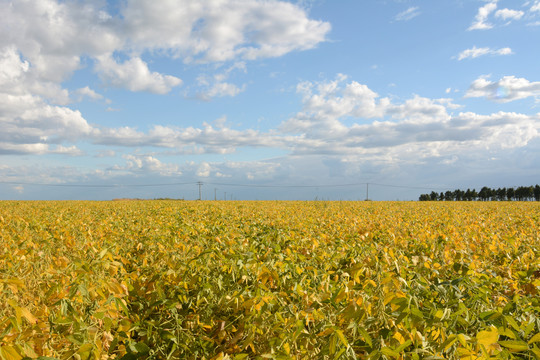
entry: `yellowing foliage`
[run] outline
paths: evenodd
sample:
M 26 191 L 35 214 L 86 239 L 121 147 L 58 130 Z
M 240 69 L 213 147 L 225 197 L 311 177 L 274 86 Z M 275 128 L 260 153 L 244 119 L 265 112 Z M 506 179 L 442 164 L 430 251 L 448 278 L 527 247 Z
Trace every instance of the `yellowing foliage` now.
M 0 358 L 5 360 L 29 358 L 94 359 L 435 359 L 540 358 L 540 207 L 539 203 L 475 202 L 420 203 L 400 202 L 246 202 L 122 201 L 114 202 L 0 202 Z

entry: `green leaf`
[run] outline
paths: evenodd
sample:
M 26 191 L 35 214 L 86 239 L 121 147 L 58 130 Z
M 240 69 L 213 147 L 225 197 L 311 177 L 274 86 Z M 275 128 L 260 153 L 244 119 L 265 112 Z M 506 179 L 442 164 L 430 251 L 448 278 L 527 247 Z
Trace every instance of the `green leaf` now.
M 498 343 L 502 346 L 511 350 L 520 351 L 524 351 L 529 349 L 529 348 L 528 344 L 522 341 L 514 340 L 510 340 L 506 341 L 499 341 Z
M 531 350 L 535 356 L 536 358 L 536 359 L 540 360 L 540 349 L 537 348 L 539 347 L 534 346 Z
M 136 344 L 135 345 L 135 349 L 136 349 L 138 354 L 140 354 L 144 355 L 149 353 L 150 352 L 150 348 L 144 343 L 140 342 Z
M 334 359 L 339 359 L 344 352 L 345 354 L 346 348 L 342 348 L 339 352 L 338 351 L 334 357 Z
M 456 335 L 452 334 L 447 339 L 441 346 L 442 349 L 444 349 L 444 351 L 448 350 L 448 348 L 449 348 L 458 340 Z
M 509 316 L 505 316 L 505 319 L 509 325 L 511 325 L 516 331 L 520 331 L 520 327 L 516 322 L 513 317 Z
M 401 355 L 399 353 L 395 351 L 388 347 L 384 347 L 381 349 L 381 353 L 387 356 L 394 357 L 392 358 L 397 358 Z
M 342 331 L 338 329 L 336 329 L 335 332 L 345 347 L 348 347 L 349 345 L 347 340 L 344 335 Z
M 358 330 L 363 337 L 366 343 L 371 347 L 373 347 L 372 340 L 372 339 L 369 334 L 364 328 L 360 327 L 359 326 Z
M 398 353 L 402 353 L 401 352 L 412 344 L 412 340 L 408 340 L 406 341 L 394 350 Z

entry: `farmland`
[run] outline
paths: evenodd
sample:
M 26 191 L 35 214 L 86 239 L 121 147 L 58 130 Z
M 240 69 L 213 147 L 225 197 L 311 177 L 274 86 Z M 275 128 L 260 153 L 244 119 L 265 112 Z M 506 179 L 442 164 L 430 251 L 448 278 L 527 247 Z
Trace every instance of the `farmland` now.
M 0 202 L 0 358 L 7 359 L 50 357 L 58 359 L 360 359 L 517 358 L 540 359 L 540 204 L 533 202 L 282 202 L 198 201 L 34 202 Z

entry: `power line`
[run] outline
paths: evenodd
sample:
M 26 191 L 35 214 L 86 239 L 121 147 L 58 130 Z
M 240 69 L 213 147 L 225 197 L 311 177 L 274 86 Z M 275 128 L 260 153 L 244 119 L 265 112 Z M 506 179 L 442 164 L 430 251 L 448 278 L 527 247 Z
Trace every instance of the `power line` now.
M 310 188 L 333 187 L 346 187 L 363 185 L 366 183 L 337 184 L 303 185 L 277 185 L 255 184 L 244 184 L 226 183 L 222 183 L 208 182 L 204 184 L 224 186 L 244 187 L 263 188 Z
M 193 182 L 177 183 L 166 183 L 144 184 L 59 184 L 43 183 L 27 182 L 5 181 L 0 181 L 1 184 L 21 185 L 36 186 L 59 187 L 68 187 L 91 188 L 110 188 L 133 187 L 146 187 L 167 186 L 188 185 L 197 184 Z
M 199 189 L 204 184 L 220 186 L 242 187 L 255 188 L 322 188 L 345 187 L 365 186 L 374 185 L 384 187 L 401 188 L 419 190 L 437 190 L 441 191 L 446 190 L 453 190 L 450 188 L 440 188 L 424 186 L 415 186 L 388 184 L 368 182 L 364 182 L 340 184 L 328 184 L 306 185 L 282 184 L 273 185 L 265 184 L 249 184 L 229 183 L 207 182 L 197 181 L 199 182 L 184 182 L 164 183 L 142 184 L 59 184 L 43 183 L 16 181 L 0 181 L 1 184 L 37 186 L 58 187 L 94 188 L 116 188 L 129 187 L 133 188 L 138 187 L 154 187 L 188 185 L 198 185 Z

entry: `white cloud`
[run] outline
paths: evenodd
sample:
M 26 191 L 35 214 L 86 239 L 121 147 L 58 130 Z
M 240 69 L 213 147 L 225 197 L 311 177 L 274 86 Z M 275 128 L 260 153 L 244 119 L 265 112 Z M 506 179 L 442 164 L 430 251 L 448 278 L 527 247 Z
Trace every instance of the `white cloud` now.
M 33 88 L 26 84 L 24 89 L 54 101 L 62 106 L 69 102 L 69 94 L 61 88 L 61 83 L 84 65 L 81 60 L 84 56 L 96 61 L 95 70 L 108 85 L 126 88 L 133 91 L 148 91 L 160 94 L 166 93 L 181 83 L 179 78 L 150 71 L 147 64 L 141 58 L 141 54 L 166 56 L 182 59 L 186 62 L 219 63 L 281 56 L 292 51 L 312 49 L 325 40 L 330 28 L 330 23 L 310 19 L 302 7 L 283 1 L 231 0 L 200 2 L 188 0 L 163 0 L 158 7 L 151 0 L 129 0 L 123 3 L 118 14 L 109 14 L 104 10 L 102 1 L 72 1 L 38 0 L 32 1 L 0 2 L 0 22 L 2 29 L 0 48 L 10 47 L 25 60 Z M 240 87 L 217 85 L 214 91 L 217 95 L 238 93 Z M 111 58 L 109 53 L 130 57 L 126 62 L 119 64 Z
M 473 48 L 462 51 L 457 57 L 458 60 L 461 60 L 469 58 L 475 58 L 486 55 L 509 55 L 513 54 L 512 50 L 508 47 L 495 50 L 488 47 L 477 48 L 475 45 Z
M 201 2 L 169 0 L 160 2 L 160 6 L 149 0 L 132 0 L 127 3 L 122 13 L 125 20 L 125 30 L 130 39 L 130 46 L 135 49 L 165 49 L 188 62 L 192 61 L 207 62 L 220 62 L 240 59 L 253 60 L 258 58 L 277 57 L 295 50 L 304 50 L 312 48 L 324 40 L 331 27 L 328 23 L 309 19 L 304 9 L 296 5 L 281 1 L 260 2 L 256 0 Z
M 420 14 L 419 7 L 409 7 L 408 9 L 398 14 L 394 17 L 394 20 L 399 21 L 408 21 L 416 17 Z
M 13 45 L 29 60 L 33 67 L 33 71 L 37 79 L 58 82 L 64 80 L 80 67 L 80 60 L 83 53 L 92 56 L 112 51 L 122 46 L 122 40 L 116 35 L 116 25 L 114 21 L 100 19 L 96 3 L 86 2 L 82 4 L 78 2 L 59 2 L 52 0 L 37 0 L 35 1 L 17 1 L 13 2 L 1 1 L 0 6 L 0 22 L 5 30 L 0 40 L 0 46 Z
M 215 84 L 206 92 L 202 94 L 204 98 L 222 97 L 227 96 L 233 97 L 237 95 L 245 90 L 245 85 L 240 88 L 234 84 L 225 82 L 221 82 Z
M 482 30 L 489 29 L 493 27 L 493 25 L 487 22 L 489 15 L 496 10 L 497 6 L 497 1 L 492 1 L 487 4 L 479 8 L 478 12 L 473 23 L 467 30 Z
M 224 97 L 226 96 L 233 97 L 244 91 L 246 89 L 246 85 L 244 84 L 240 87 L 232 83 L 226 81 L 234 70 L 238 70 L 246 72 L 246 66 L 244 62 L 238 62 L 233 65 L 224 71 L 216 74 L 211 77 L 204 75 L 200 75 L 197 79 L 198 85 L 203 89 L 196 95 L 201 99 L 207 101 L 215 97 Z
M 79 101 L 83 99 L 85 97 L 89 98 L 93 100 L 98 100 L 103 99 L 103 95 L 97 93 L 89 87 L 87 85 L 86 87 L 77 89 L 75 92 L 79 95 Z
M 461 107 L 448 99 L 433 99 L 417 96 L 400 104 L 394 104 L 389 100 L 377 102 L 377 95 L 370 94 L 370 102 L 377 104 L 378 113 L 375 121 L 366 121 L 371 117 L 370 113 L 357 112 L 356 107 L 350 105 L 349 100 L 359 105 L 365 98 L 353 99 L 343 95 L 346 89 L 356 82 L 345 84 L 341 81 L 333 81 L 321 83 L 316 87 L 311 83 L 300 83 L 299 88 L 304 94 L 304 109 L 280 126 L 281 132 L 298 134 L 293 137 L 285 137 L 294 154 L 300 155 L 315 154 L 356 154 L 371 159 L 392 155 L 393 161 L 404 158 L 412 151 L 418 158 L 438 156 L 448 151 L 466 153 L 472 149 L 495 148 L 511 148 L 525 146 L 530 140 L 539 137 L 540 131 L 539 116 L 502 112 L 490 115 L 479 115 L 468 112 L 453 116 L 449 111 Z
M 202 177 L 206 178 L 210 176 L 211 170 L 212 170 L 210 164 L 206 162 L 202 162 L 199 166 L 196 172 L 196 174 L 198 177 Z
M 162 162 L 154 156 L 146 155 L 132 155 L 130 154 L 123 157 L 126 161 L 126 166 L 115 166 L 111 169 L 116 172 L 125 172 L 137 174 L 157 173 L 162 176 L 178 176 L 182 174 L 178 165 L 174 164 L 167 164 Z
M 0 49 L 0 129 L 0 152 L 5 153 L 38 154 L 54 153 L 75 155 L 82 154 L 75 146 L 64 147 L 61 143 L 66 142 L 73 142 L 79 139 L 90 136 L 96 130 L 88 124 L 79 111 L 53 104 L 64 104 L 70 101 L 68 92 L 55 83 L 38 79 L 31 73 L 29 61 L 23 60 L 13 45 Z M 56 147 L 49 146 L 56 143 Z
M 65 105 L 71 102 L 68 91 L 61 88 L 60 84 L 50 81 L 40 79 L 32 70 L 31 64 L 27 60 L 23 60 L 15 45 L 10 45 L 0 49 L 0 96 L 10 95 L 17 96 L 30 93 L 41 97 L 53 103 L 61 105 Z
M 485 97 L 490 100 L 503 103 L 530 97 L 540 98 L 540 82 L 531 82 L 524 78 L 518 78 L 514 76 L 506 76 L 497 81 L 490 81 L 488 77 L 484 76 L 473 81 L 473 82 L 464 96 L 469 98 L 480 97 Z
M 163 75 L 159 73 L 150 71 L 146 63 L 138 57 L 132 58 L 122 64 L 118 64 L 114 59 L 109 56 L 101 56 L 96 67 L 100 77 L 105 83 L 115 87 L 125 88 L 131 91 L 146 91 L 158 94 L 165 94 L 171 91 L 175 87 L 181 84 L 182 80 L 176 77 L 168 75 Z
M 332 136 L 340 136 L 346 129 L 339 119 L 344 116 L 350 116 L 372 118 L 382 116 L 389 101 L 386 97 L 377 102 L 376 99 L 380 96 L 364 85 L 354 81 L 342 86 L 343 82 L 347 79 L 345 75 L 339 75 L 335 81 L 315 83 L 309 82 L 303 82 L 297 85 L 297 92 L 303 95 L 303 110 L 294 117 L 285 122 L 281 127 L 283 131 L 292 132 L 305 132 L 309 134 L 316 134 L 321 131 Z
M 517 20 L 521 19 L 524 15 L 524 11 L 513 10 L 505 8 L 506 9 L 501 9 L 496 11 L 495 13 L 495 17 L 498 18 L 502 19 L 504 21 L 508 21 Z

